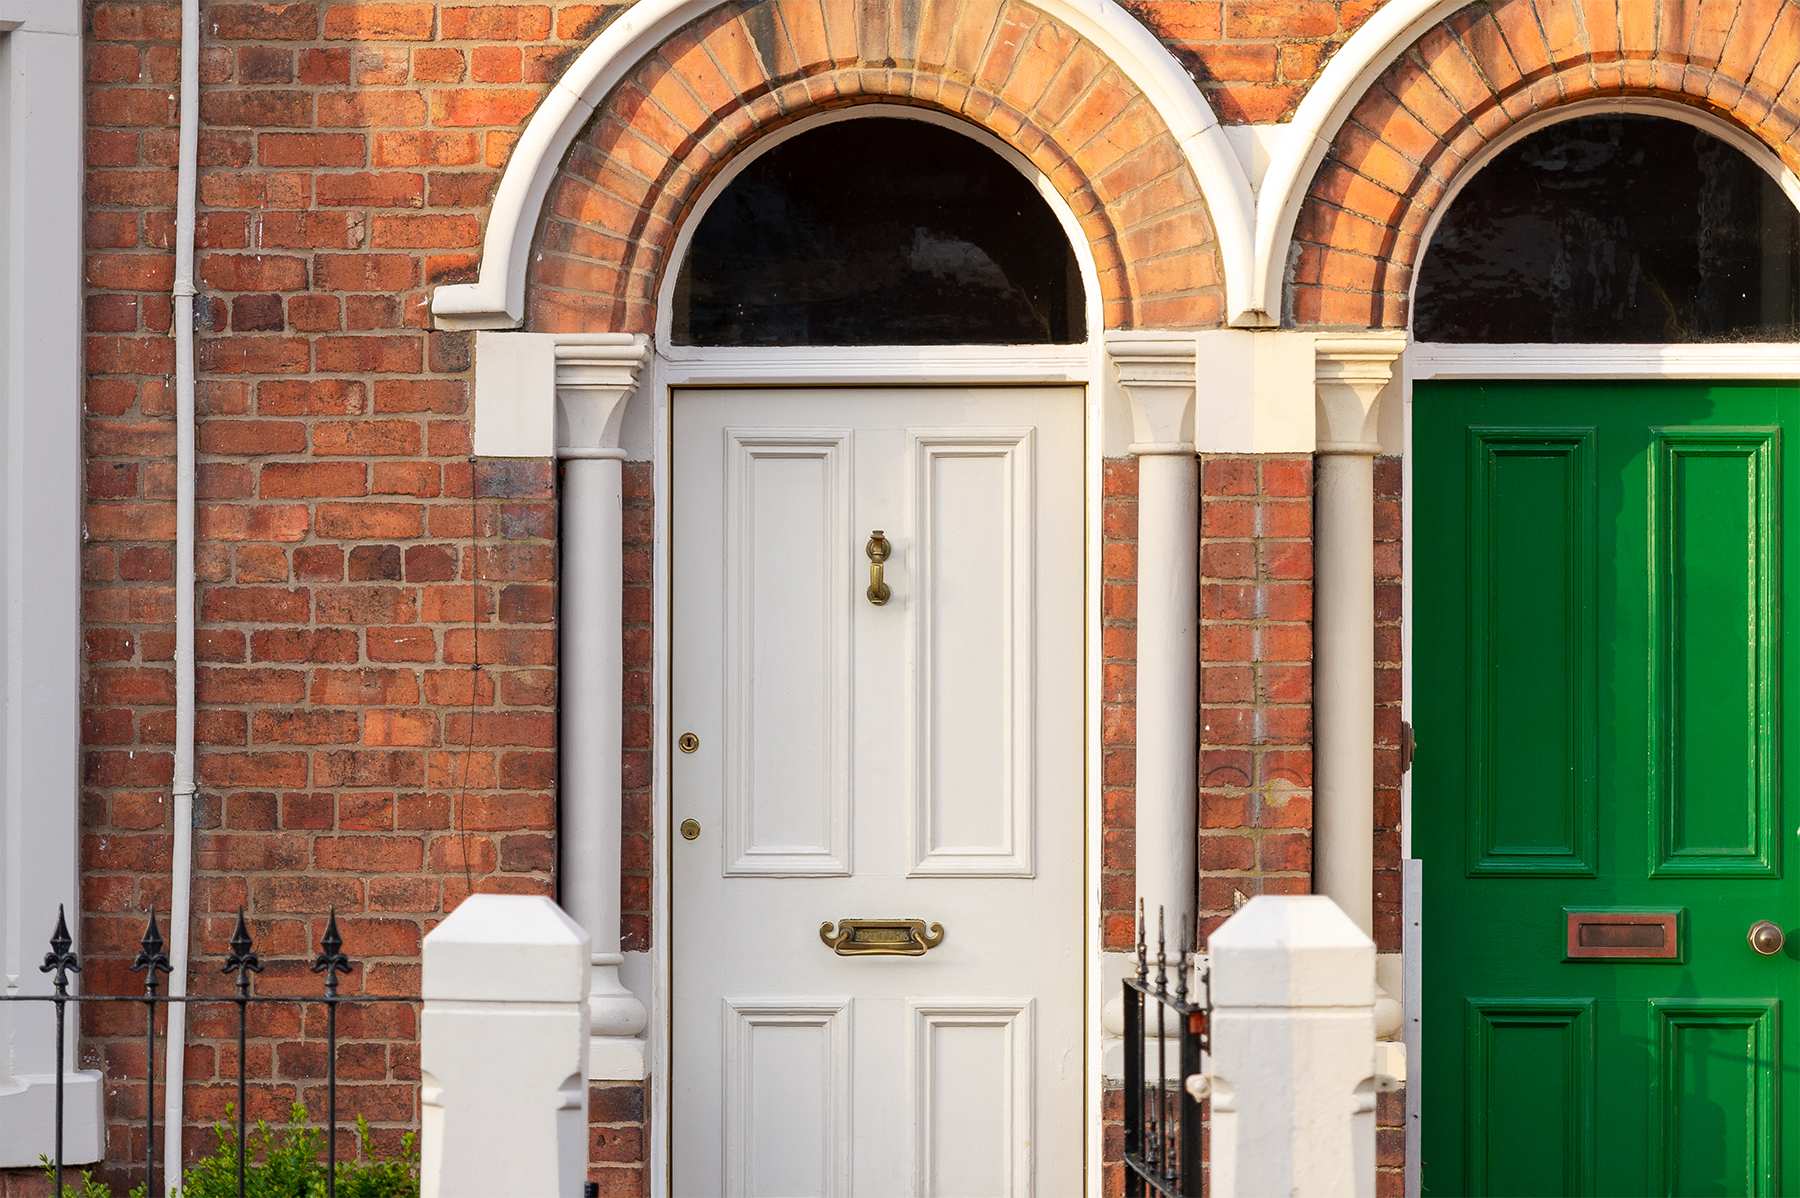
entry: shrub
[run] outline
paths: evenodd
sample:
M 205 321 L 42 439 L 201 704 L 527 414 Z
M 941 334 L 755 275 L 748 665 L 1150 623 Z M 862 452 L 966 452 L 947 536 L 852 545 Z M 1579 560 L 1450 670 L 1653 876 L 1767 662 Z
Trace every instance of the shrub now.
M 322 1159 L 325 1140 L 323 1129 L 309 1124 L 305 1106 L 294 1104 L 284 1125 L 274 1126 L 259 1120 L 246 1134 L 245 1198 L 326 1198 L 328 1173 Z M 367 1120 L 358 1116 L 356 1137 L 363 1159 L 339 1160 L 336 1167 L 337 1198 L 417 1198 L 419 1193 L 418 1156 L 414 1132 L 405 1134 L 399 1154 L 384 1158 L 370 1152 Z M 237 1198 L 237 1139 L 233 1107 L 227 1106 L 228 1121 L 215 1125 L 217 1149 L 187 1170 L 176 1193 L 181 1198 Z M 78 1188 L 66 1181 L 61 1198 L 112 1198 L 111 1189 L 83 1170 Z M 131 1191 L 130 1198 L 146 1198 L 142 1184 Z M 48 1175 L 54 1173 L 48 1158 L 41 1158 Z

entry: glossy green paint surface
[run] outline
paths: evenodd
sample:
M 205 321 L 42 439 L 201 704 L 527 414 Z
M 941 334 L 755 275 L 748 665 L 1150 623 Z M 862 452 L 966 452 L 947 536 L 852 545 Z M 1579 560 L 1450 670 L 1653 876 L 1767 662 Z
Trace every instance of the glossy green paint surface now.
M 1413 411 L 1414 720 L 1418 745 L 1412 779 L 1413 853 L 1423 859 L 1422 1185 L 1426 1195 L 1800 1194 L 1800 1086 L 1785 1085 L 1800 1065 L 1800 887 L 1795 788 L 1800 751 L 1785 752 L 1788 714 L 1800 715 L 1800 631 L 1783 636 L 1784 579 L 1799 550 L 1800 478 L 1787 478 L 1788 434 L 1800 430 L 1800 387 L 1761 384 L 1417 383 Z M 1681 958 L 1675 961 L 1566 961 L 1566 910 L 1681 909 Z M 1758 956 L 1745 937 L 1759 919 L 1775 920 L 1789 936 L 1782 955 Z

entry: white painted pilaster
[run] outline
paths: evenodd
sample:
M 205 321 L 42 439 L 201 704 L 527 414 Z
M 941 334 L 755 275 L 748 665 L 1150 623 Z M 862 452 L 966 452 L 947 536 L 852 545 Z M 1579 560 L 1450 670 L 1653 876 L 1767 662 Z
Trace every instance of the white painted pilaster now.
M 1403 334 L 1372 334 L 1364 336 L 1320 339 L 1315 343 L 1317 378 L 1318 473 L 1315 506 L 1314 743 L 1314 890 L 1332 898 L 1365 935 L 1372 935 L 1374 679 L 1373 460 L 1380 451 L 1379 401 L 1405 343 Z
M 63 0 L 0 0 L 0 426 L 0 688 L 0 994 L 46 995 L 53 991 L 50 976 L 40 971 L 61 905 L 82 953 L 79 874 L 82 500 L 83 6 Z M 36 1168 L 39 1156 L 54 1152 L 57 1080 L 65 1085 L 63 1159 L 68 1164 L 98 1161 L 105 1150 L 101 1072 L 77 1068 L 78 1008 L 68 1006 L 69 1031 L 61 1058 L 56 1054 L 52 1008 L 47 1002 L 0 1003 L 0 1168 Z
M 622 335 L 609 340 L 554 347 L 556 456 L 563 461 L 560 695 L 562 894 L 570 911 L 592 938 L 590 1005 L 593 1041 L 588 1057 L 591 1079 L 639 1080 L 645 1076 L 645 1005 L 619 981 L 619 948 L 622 793 L 622 484 L 619 430 L 648 348 L 643 338 Z
M 1198 756 L 1199 468 L 1195 442 L 1196 400 L 1196 344 L 1192 336 L 1110 333 L 1106 346 L 1132 408 L 1135 438 L 1128 451 L 1139 458 L 1136 703 L 1136 886 L 1152 924 L 1160 906 L 1172 940 L 1193 916 L 1196 885 L 1196 818 Z

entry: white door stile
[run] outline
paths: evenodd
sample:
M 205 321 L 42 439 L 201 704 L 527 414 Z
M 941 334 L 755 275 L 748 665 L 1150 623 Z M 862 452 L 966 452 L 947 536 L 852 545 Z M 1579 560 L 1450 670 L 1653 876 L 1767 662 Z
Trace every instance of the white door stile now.
M 673 440 L 672 397 L 678 387 L 709 387 L 1075 384 L 1084 385 L 1084 611 L 1086 648 L 1082 696 L 1085 791 L 1083 870 L 1085 1007 L 1080 1055 L 1066 1067 L 1079 1069 L 1083 1086 L 1084 1192 L 1098 1198 L 1102 1179 L 1103 1080 L 1099 1073 L 1102 995 L 1100 971 L 1101 783 L 1101 563 L 1104 409 L 1098 381 L 1105 377 L 1104 347 L 1096 340 L 1077 347 L 872 347 L 852 349 L 701 349 L 658 344 L 647 363 L 641 391 L 650 404 L 649 444 L 655 499 L 653 518 L 653 721 L 652 788 L 655 843 L 670 853 L 677 839 L 668 797 L 675 731 L 670 724 L 672 475 L 670 452 Z M 659 861 L 652 883 L 649 1056 L 654 1083 L 646 1097 L 646 1120 L 653 1130 L 647 1147 L 648 1191 L 656 1198 L 669 1198 L 671 1179 L 671 1090 L 673 982 L 670 856 Z M 1089 326 L 1100 326 L 1098 303 L 1092 303 Z M 1083 276 L 1092 272 L 1084 255 Z

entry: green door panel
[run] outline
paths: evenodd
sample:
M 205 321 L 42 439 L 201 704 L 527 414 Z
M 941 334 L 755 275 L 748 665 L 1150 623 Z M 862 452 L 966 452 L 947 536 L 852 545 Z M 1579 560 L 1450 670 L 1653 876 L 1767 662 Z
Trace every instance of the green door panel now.
M 1785 478 L 1786 431 L 1800 428 L 1800 388 L 1787 383 L 1417 383 L 1413 402 L 1413 706 L 1417 740 L 1411 807 L 1414 853 L 1423 860 L 1422 1188 L 1425 1195 L 1800 1195 L 1800 1088 L 1782 1098 L 1800 1055 L 1789 999 L 1800 997 L 1800 893 L 1783 850 L 1797 829 L 1783 802 L 1800 762 L 1783 751 L 1791 680 L 1800 679 L 1800 634 L 1782 636 L 1785 566 L 1800 519 L 1800 481 Z M 1681 912 L 1669 959 L 1568 959 L 1568 912 Z M 1760 919 L 1774 920 L 1790 937 L 1783 953 L 1763 958 L 1745 938 Z M 1641 957 L 1663 934 L 1646 931 L 1606 941 Z

